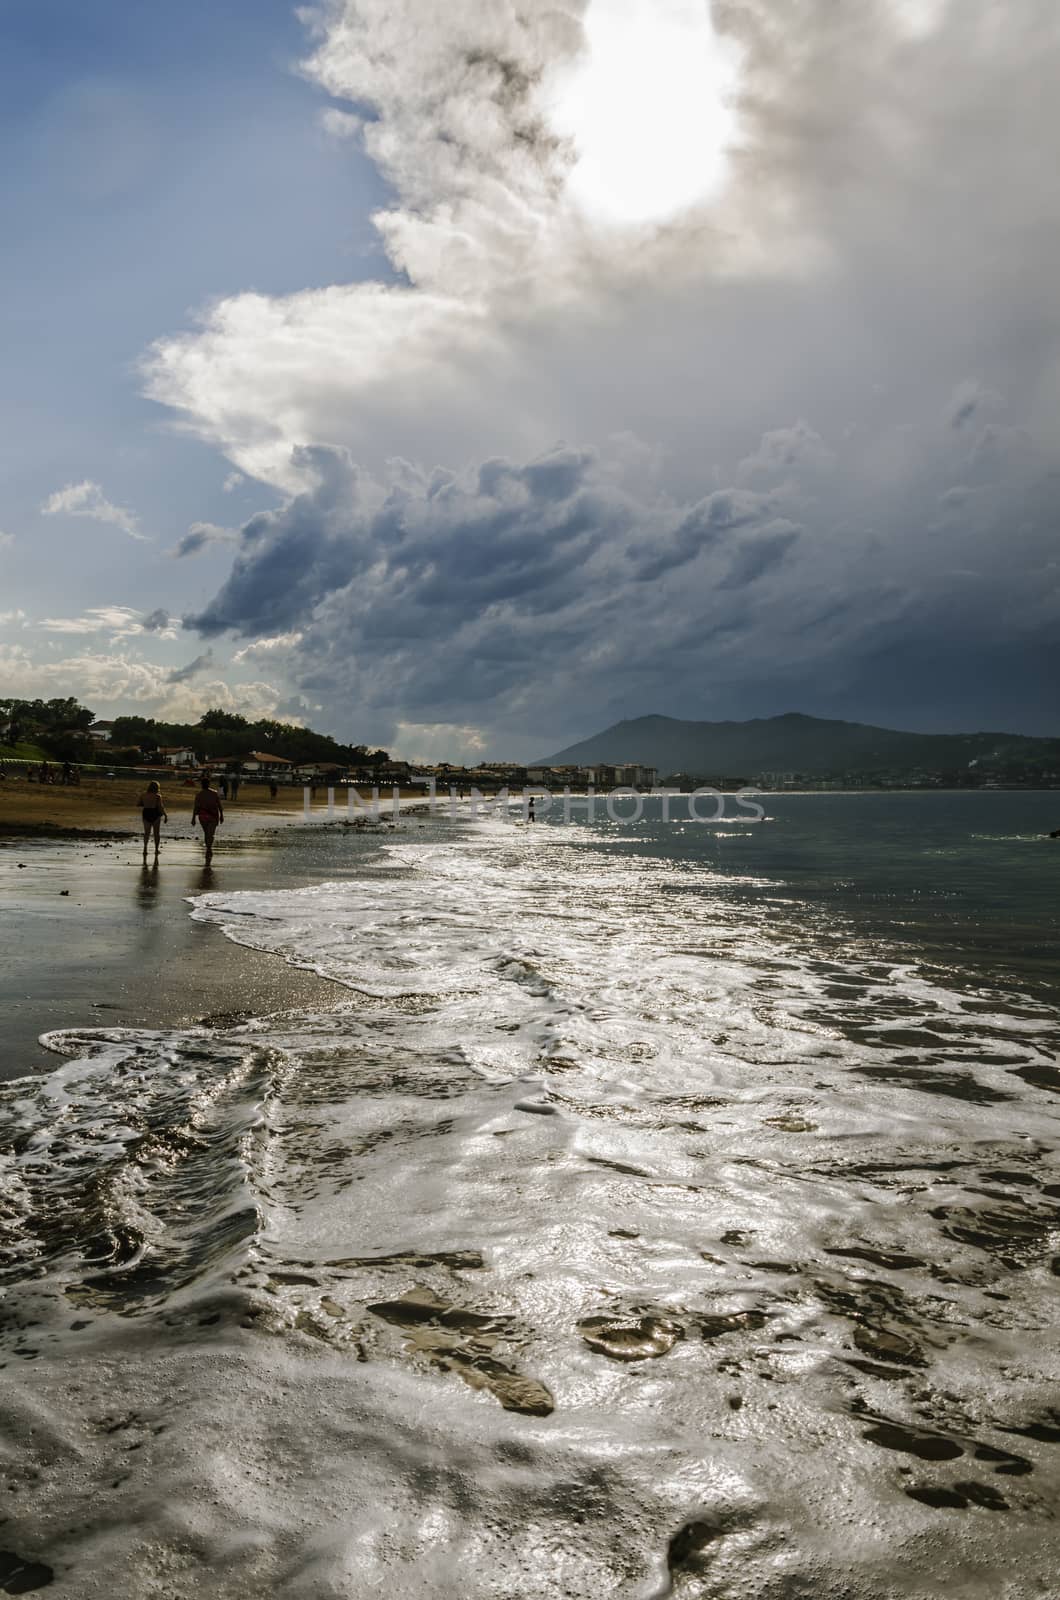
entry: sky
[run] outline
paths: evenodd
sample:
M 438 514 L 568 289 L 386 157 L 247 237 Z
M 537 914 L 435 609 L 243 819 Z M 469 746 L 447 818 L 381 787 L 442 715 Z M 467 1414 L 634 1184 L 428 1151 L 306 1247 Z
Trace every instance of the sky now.
M 297 9 L 279 0 L 38 0 L 0 6 L 0 330 L 0 695 L 75 695 L 102 717 L 128 712 L 187 721 L 211 706 L 295 720 L 414 758 L 535 758 L 622 719 L 655 712 L 715 720 L 802 711 L 913 729 L 1060 733 L 1060 192 L 1056 183 L 1060 7 L 1047 0 L 446 0 L 313 0 Z

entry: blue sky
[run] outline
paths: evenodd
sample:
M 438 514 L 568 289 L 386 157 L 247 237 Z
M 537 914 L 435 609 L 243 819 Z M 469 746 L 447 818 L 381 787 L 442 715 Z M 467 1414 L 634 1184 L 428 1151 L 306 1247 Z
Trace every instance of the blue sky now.
M 4 6 L 0 64 L 0 194 L 5 240 L 0 260 L 0 420 L 6 444 L 0 476 L 0 528 L 18 537 L 17 586 L 7 597 L 34 615 L 111 602 L 177 610 L 211 588 L 210 564 L 181 572 L 164 553 L 192 521 L 229 519 L 272 497 L 220 492 L 229 469 L 215 450 L 175 433 L 165 412 L 142 396 L 136 365 L 153 338 L 188 324 L 190 312 L 217 297 L 253 287 L 271 295 L 388 270 L 367 218 L 386 192 L 373 166 L 351 147 L 328 138 L 316 121 L 326 97 L 294 71 L 306 36 L 289 5 L 272 0 L 183 0 L 179 7 L 112 0 L 34 0 L 33 6 Z M 134 547 L 120 532 L 39 517 L 39 506 L 57 487 L 86 478 L 101 481 L 114 503 L 136 507 L 154 542 Z
M 38 1 L 0 9 L 0 335 L 0 693 L 78 695 L 95 709 L 192 718 L 208 705 L 305 718 L 343 736 L 432 756 L 539 755 L 623 717 L 655 712 L 714 719 L 802 711 L 920 729 L 1056 730 L 1060 597 L 1055 483 L 1060 472 L 1060 314 L 1052 266 L 1060 250 L 1055 171 L 1060 12 L 1030 0 L 888 0 L 866 7 L 674 0 L 315 0 L 300 12 L 281 0 Z

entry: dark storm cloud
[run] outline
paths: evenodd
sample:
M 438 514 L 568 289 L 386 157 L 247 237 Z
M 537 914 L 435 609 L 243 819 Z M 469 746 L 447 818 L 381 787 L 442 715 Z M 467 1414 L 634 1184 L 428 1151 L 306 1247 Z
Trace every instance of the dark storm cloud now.
M 523 113 L 544 32 L 522 24 L 555 9 L 457 0 L 416 29 L 412 0 L 334 0 L 335 29 L 322 33 L 321 75 L 336 94 L 371 88 L 373 143 L 396 195 L 383 235 L 403 276 L 399 293 L 357 283 L 275 301 L 249 296 L 223 303 L 198 334 L 158 350 L 155 388 L 238 461 L 288 491 L 291 435 L 345 446 L 298 457 L 312 484 L 244 528 L 230 578 L 192 621 L 203 634 L 305 631 L 293 657 L 298 689 L 344 724 L 350 703 L 375 713 L 379 723 L 478 720 L 499 749 L 524 736 L 536 751 L 631 712 L 734 716 L 802 709 L 924 726 L 995 720 L 1028 729 L 1055 724 L 1055 641 L 1060 635 L 1057 486 L 1060 481 L 1060 196 L 1053 171 L 1060 129 L 1060 12 L 1051 0 L 914 0 L 718 1 L 713 14 L 743 52 L 732 182 L 713 204 L 663 227 L 599 237 L 547 211 L 561 184 L 544 149 L 513 164 L 486 111 L 504 101 L 506 70 Z M 502 48 L 467 65 L 477 30 L 503 32 Z M 524 460 L 556 436 L 576 441 Z
M 213 543 L 233 543 L 236 536 L 232 530 L 206 522 L 195 522 L 181 537 L 170 553 L 177 559 L 182 559 L 199 553 Z
M 309 627 L 302 658 L 324 647 L 404 653 L 411 644 L 445 643 L 458 667 L 462 650 L 494 664 L 490 671 L 517 674 L 519 661 L 537 653 L 544 638 L 559 646 L 594 643 L 594 631 L 612 625 L 619 631 L 631 576 L 644 583 L 709 554 L 714 564 L 696 580 L 705 587 L 748 587 L 771 569 L 798 535 L 794 523 L 770 516 L 775 497 L 737 489 L 716 492 L 688 510 L 643 501 L 614 481 L 592 452 L 560 447 L 524 465 L 495 456 L 467 475 L 417 474 L 402 463 L 401 482 L 388 488 L 369 484 L 344 451 L 320 448 L 299 455 L 301 465 L 315 473 L 315 487 L 247 523 L 230 577 L 204 611 L 184 621 L 206 637 L 229 631 L 247 636 L 268 635 L 296 623 Z M 741 532 L 761 522 L 758 538 L 741 541 Z
M 159 632 L 169 627 L 170 620 L 169 613 L 160 607 L 141 617 L 141 627 L 148 632 Z
M 501 601 L 533 610 L 554 604 L 561 589 L 610 536 L 625 531 L 638 509 L 622 495 L 588 481 L 593 456 L 561 449 L 525 465 L 491 458 L 467 484 L 446 473 L 372 493 L 345 451 L 320 448 L 299 453 L 299 464 L 315 474 L 315 487 L 291 499 L 282 509 L 254 517 L 242 530 L 241 547 L 228 580 L 206 610 L 185 620 L 206 637 L 228 630 L 246 635 L 276 632 L 310 615 L 319 602 L 348 587 L 351 610 L 371 596 L 373 614 L 363 624 L 375 632 L 418 626 L 429 636 Z
M 297 451 L 296 465 L 316 475 L 316 488 L 295 496 L 279 511 L 258 514 L 245 524 L 231 573 L 219 593 L 203 612 L 185 618 L 185 625 L 210 638 L 229 630 L 247 635 L 278 633 L 309 614 L 321 599 L 348 583 L 357 566 L 359 527 L 358 472 L 345 454 L 322 447 Z
M 719 586 L 723 589 L 742 589 L 753 583 L 781 561 L 800 534 L 800 529 L 782 519 L 778 519 L 775 523 L 768 524 L 762 531 L 742 541 L 729 570 Z
M 668 540 L 654 540 L 649 552 L 634 566 L 633 577 L 640 582 L 652 582 L 674 568 L 685 565 L 705 550 L 717 544 L 723 535 L 766 518 L 773 502 L 769 496 L 745 490 L 730 489 L 713 493 L 698 503 L 684 516 Z
M 212 649 L 208 649 L 183 666 L 171 670 L 166 677 L 166 684 L 175 685 L 186 683 L 202 672 L 214 667 L 214 655 Z
M 803 462 L 784 454 L 784 482 L 766 492 L 735 487 L 712 492 L 687 508 L 631 491 L 612 462 L 563 446 L 525 465 L 495 456 L 463 476 L 396 463 L 389 486 L 372 482 L 342 450 L 321 447 L 298 454 L 315 485 L 245 525 L 232 574 L 204 611 L 185 622 L 208 637 L 227 631 L 255 638 L 297 625 L 303 636 L 294 650 L 295 675 L 303 693 L 336 705 L 354 696 L 381 736 L 400 719 L 424 722 L 517 715 L 529 681 L 550 720 L 594 700 L 603 716 L 609 679 L 642 700 L 670 705 L 695 682 L 717 694 L 756 692 L 764 662 L 783 657 L 786 692 L 804 694 L 818 709 L 849 714 L 848 695 L 874 681 L 867 664 L 893 653 L 888 685 L 909 683 L 898 657 L 921 658 L 930 635 L 933 656 L 973 652 L 982 669 L 1017 658 L 1016 636 L 1037 653 L 1060 618 L 1060 570 L 1050 564 L 1056 527 L 1047 471 L 1028 479 L 1021 451 L 999 454 L 975 491 L 942 482 L 969 453 L 962 442 L 940 456 L 933 434 L 912 444 L 900 433 L 904 477 L 866 487 L 858 441 L 829 445 L 827 496 L 822 497 L 820 450 Z M 955 697 L 961 673 L 935 673 L 935 688 Z M 752 453 L 765 459 L 775 447 L 767 439 Z M 1004 628 L 996 620 L 1000 594 L 1006 596 Z

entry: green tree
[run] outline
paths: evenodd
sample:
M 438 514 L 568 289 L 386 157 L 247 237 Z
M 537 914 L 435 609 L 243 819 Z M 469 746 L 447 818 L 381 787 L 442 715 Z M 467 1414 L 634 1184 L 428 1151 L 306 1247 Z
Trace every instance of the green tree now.
M 213 708 L 206 711 L 202 716 L 198 725 L 200 729 L 211 731 L 230 731 L 246 729 L 250 726 L 246 718 L 238 714 L 228 712 L 220 708 Z

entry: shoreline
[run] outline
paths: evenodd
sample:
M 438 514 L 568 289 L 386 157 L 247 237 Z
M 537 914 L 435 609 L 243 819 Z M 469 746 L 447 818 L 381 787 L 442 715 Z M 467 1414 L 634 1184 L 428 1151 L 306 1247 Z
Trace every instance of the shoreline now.
M 142 838 L 142 820 L 136 802 L 148 780 L 86 778 L 78 785 L 38 784 L 10 776 L 0 783 L 0 842 L 37 838 L 49 840 L 105 838 L 113 840 Z M 303 785 L 282 786 L 273 800 L 265 785 L 244 782 L 239 799 L 223 800 L 227 827 L 244 820 L 256 829 L 273 821 L 287 824 L 305 815 Z M 167 825 L 171 835 L 189 824 L 192 801 L 196 787 L 177 779 L 161 786 L 170 819 Z M 316 785 L 309 813 L 323 821 L 346 814 L 345 789 L 336 789 L 335 813 L 328 812 L 327 785 Z M 427 800 L 422 790 L 398 789 L 399 810 Z M 387 811 L 394 804 L 391 791 L 383 790 L 380 803 Z
M 210 869 L 203 864 L 201 843 L 186 830 L 165 835 L 159 863 L 142 863 L 140 835 L 85 832 L 74 837 L 42 836 L 9 839 L 0 851 L 0 889 L 8 911 L 0 941 L 0 999 L 4 1021 L 0 1082 L 54 1070 L 61 1058 L 38 1042 L 43 1034 L 99 1028 L 165 1029 L 232 1025 L 232 1021 L 297 1009 L 331 1009 L 352 995 L 347 986 L 231 941 L 216 926 L 191 919 L 188 899 L 206 892 L 297 888 L 321 878 L 351 876 L 378 847 L 379 829 L 345 824 L 301 826 L 293 819 L 237 813 L 240 825 L 218 844 Z

